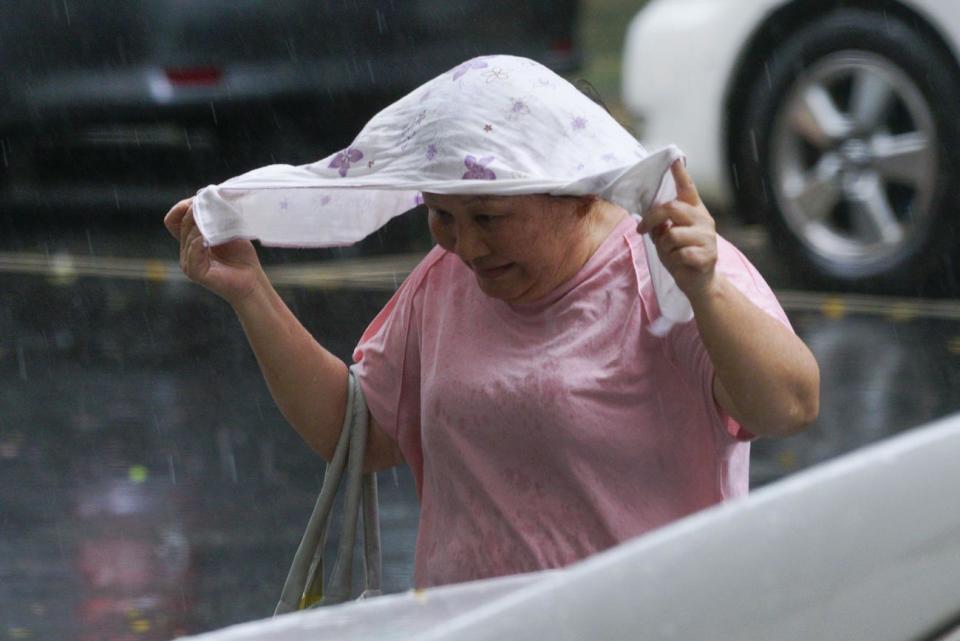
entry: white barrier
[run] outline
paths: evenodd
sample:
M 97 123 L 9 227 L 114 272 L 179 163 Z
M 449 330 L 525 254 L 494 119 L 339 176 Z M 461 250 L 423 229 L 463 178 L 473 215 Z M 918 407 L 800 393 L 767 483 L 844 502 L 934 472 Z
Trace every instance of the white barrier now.
M 394 595 L 239 625 L 189 638 L 195 641 L 270 641 L 369 640 L 466 641 L 524 639 L 613 641 L 619 639 L 741 641 L 745 640 L 808 641 L 812 639 L 855 641 L 902 641 L 924 637 L 960 619 L 960 413 L 810 469 L 751 493 L 748 497 L 704 511 L 567 568 Z

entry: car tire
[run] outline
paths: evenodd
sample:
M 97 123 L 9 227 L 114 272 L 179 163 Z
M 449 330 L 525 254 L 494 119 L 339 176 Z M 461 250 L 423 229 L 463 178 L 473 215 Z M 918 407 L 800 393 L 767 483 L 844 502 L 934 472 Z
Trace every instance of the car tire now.
M 773 251 L 787 258 L 805 282 L 845 289 L 915 293 L 955 257 L 960 181 L 955 180 L 960 162 L 960 121 L 955 112 L 960 96 L 954 62 L 920 32 L 893 15 L 862 9 L 844 9 L 831 12 L 796 31 L 760 61 L 740 119 L 733 131 L 734 168 L 740 205 L 766 222 Z

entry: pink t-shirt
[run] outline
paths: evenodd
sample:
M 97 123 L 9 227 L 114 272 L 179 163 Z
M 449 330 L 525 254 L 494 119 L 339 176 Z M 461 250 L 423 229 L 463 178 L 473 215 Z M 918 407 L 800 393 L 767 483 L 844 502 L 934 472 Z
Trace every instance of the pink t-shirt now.
M 646 330 L 658 311 L 636 222 L 626 217 L 575 276 L 544 299 L 530 304 L 511 304 L 483 295 L 472 272 L 456 256 L 436 246 L 419 264 L 365 332 L 354 355 L 358 377 L 373 417 L 399 445 L 415 479 L 421 510 L 415 558 L 415 584 L 422 587 L 562 566 L 711 505 L 748 492 L 749 436 L 715 404 L 712 393 L 713 369 L 694 322 L 676 326 L 662 339 Z M 762 308 L 789 327 L 786 316 L 761 276 L 738 250 L 720 238 L 718 270 Z

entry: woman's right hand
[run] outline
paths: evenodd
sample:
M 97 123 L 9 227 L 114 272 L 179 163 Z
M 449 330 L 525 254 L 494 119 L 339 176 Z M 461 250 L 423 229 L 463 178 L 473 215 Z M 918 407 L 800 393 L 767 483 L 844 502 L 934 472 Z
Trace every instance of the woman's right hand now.
M 180 242 L 180 268 L 188 278 L 214 292 L 235 307 L 254 292 L 265 276 L 254 246 L 249 240 L 239 239 L 212 247 L 207 245 L 194 219 L 193 208 L 193 197 L 179 202 L 165 215 L 164 224 L 170 234 Z

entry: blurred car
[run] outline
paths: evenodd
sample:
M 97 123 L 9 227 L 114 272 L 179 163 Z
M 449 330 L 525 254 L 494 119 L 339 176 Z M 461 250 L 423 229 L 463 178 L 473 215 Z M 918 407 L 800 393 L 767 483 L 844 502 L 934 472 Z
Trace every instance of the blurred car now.
M 691 172 L 706 200 L 745 219 L 766 224 L 775 252 L 792 260 L 808 281 L 846 288 L 914 291 L 934 275 L 955 280 L 960 197 L 960 114 L 960 3 L 944 0 L 891 0 L 843 2 L 827 0 L 650 0 L 631 21 L 627 30 L 623 69 L 623 99 L 645 144 L 677 143 L 689 155 Z
M 366 120 L 388 102 L 465 59 L 484 53 L 511 53 L 536 58 L 560 72 L 576 68 L 580 59 L 575 36 L 578 0 L 496 0 L 479 3 L 448 0 L 358 0 L 331 2 L 312 0 L 204 0 L 57 1 L 8 0 L 0 4 L 0 178 L 0 203 L 8 205 L 166 205 L 201 187 L 264 164 L 311 162 L 348 143 Z

